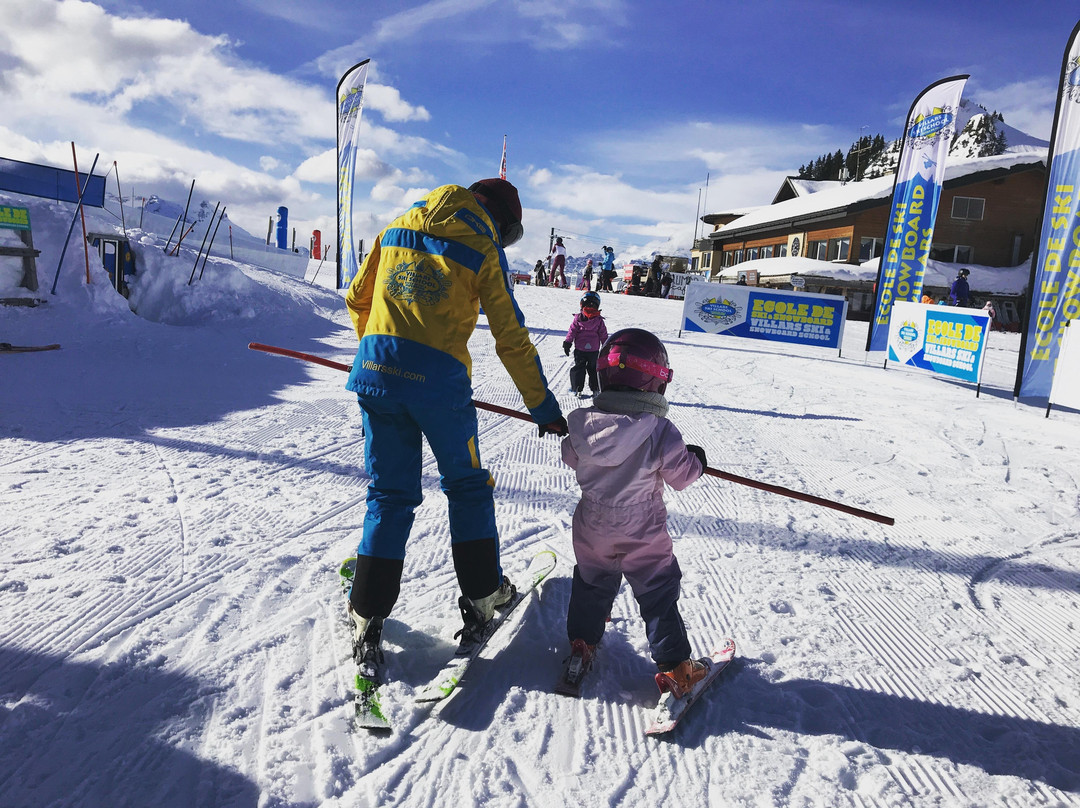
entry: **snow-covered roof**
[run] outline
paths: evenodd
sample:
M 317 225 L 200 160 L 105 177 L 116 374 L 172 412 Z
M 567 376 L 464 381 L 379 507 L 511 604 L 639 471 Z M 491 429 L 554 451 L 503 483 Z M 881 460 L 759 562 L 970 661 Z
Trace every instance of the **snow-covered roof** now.
M 760 207 L 711 233 L 709 238 L 722 238 L 746 229 L 759 228 L 767 225 L 804 218 L 817 213 L 844 209 L 861 202 L 877 199 L 888 199 L 893 191 L 894 175 L 836 186 L 774 204 Z M 1022 165 L 1041 162 L 1045 164 L 1047 157 L 1047 148 L 1025 146 L 999 155 L 947 163 L 945 177 L 946 183 L 977 173 L 1001 169 L 1012 169 Z
M 789 256 L 751 260 L 724 268 L 719 275 L 721 282 L 734 282 L 739 274 L 748 270 L 757 271 L 760 279 L 786 277 L 794 274 L 826 277 L 845 282 L 860 281 L 873 283 L 877 278 L 879 259 L 875 258 L 862 264 L 851 264 L 844 262 L 827 262 L 805 257 L 793 257 Z M 1031 261 L 1029 257 L 1016 267 L 996 267 L 966 263 L 961 264 L 928 260 L 924 278 L 924 286 L 949 287 L 961 266 L 969 268 L 971 291 L 983 294 L 1020 295 L 1029 281 Z

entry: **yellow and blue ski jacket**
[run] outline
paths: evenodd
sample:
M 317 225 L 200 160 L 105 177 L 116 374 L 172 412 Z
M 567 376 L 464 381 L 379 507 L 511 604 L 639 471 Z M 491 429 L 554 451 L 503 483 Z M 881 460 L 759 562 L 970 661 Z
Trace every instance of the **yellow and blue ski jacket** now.
M 449 185 L 432 190 L 379 234 L 346 294 L 346 303 L 360 342 L 347 387 L 360 395 L 456 407 L 472 402 L 471 359 L 466 346 L 475 328 L 481 306 L 486 314 L 498 355 L 521 394 L 532 417 L 539 424 L 551 423 L 561 416 L 559 405 L 550 391 L 536 350 L 508 286 L 507 264 L 493 217 L 465 187 Z

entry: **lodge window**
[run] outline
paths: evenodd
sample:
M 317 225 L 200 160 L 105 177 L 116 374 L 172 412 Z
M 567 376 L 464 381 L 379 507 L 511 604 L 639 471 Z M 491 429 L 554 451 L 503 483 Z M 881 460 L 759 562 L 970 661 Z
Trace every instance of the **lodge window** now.
M 711 263 L 712 253 L 704 253 L 702 257 L 703 259 L 703 268 L 707 269 L 711 268 Z
M 747 253 L 747 260 L 756 260 L 758 257 L 758 248 L 750 248 Z
M 883 252 L 884 239 L 876 238 L 862 237 L 860 241 L 860 248 L 859 259 L 861 263 L 881 256 Z
M 805 254 L 807 258 L 824 261 L 828 259 L 828 250 L 829 244 L 825 241 L 809 241 L 807 245 L 806 253 Z
M 699 262 L 699 256 L 691 256 L 691 272 L 696 272 L 698 268 Z
M 771 258 L 773 255 L 774 246 L 766 246 L 761 249 L 761 258 Z
M 788 246 L 785 242 L 777 247 L 776 256 L 779 257 L 786 257 L 788 254 Z
M 744 259 L 744 249 L 739 249 L 734 251 L 734 264 L 742 263 Z
M 929 258 L 932 260 L 950 263 L 972 263 L 974 252 L 971 246 L 965 245 L 959 245 L 939 244 L 935 242 L 931 246 L 929 254 Z
M 984 210 L 985 200 L 982 198 L 958 197 L 953 197 L 951 218 L 955 219 L 968 220 L 982 220 L 984 215 Z
M 849 255 L 850 243 L 850 238 L 831 239 L 828 242 L 828 260 L 833 261 L 846 261 Z

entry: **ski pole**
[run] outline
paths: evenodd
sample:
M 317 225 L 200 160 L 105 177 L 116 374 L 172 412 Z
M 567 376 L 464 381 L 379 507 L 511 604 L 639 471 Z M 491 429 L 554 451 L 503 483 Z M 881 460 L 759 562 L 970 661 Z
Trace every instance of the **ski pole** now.
M 707 466 L 703 469 L 705 474 L 735 483 L 817 505 L 887 525 L 894 525 L 894 518 L 840 503 L 810 494 L 744 477 Z M 315 355 L 252 342 L 247 346 L 251 349 L 300 359 L 347 372 L 351 372 L 352 366 L 326 359 Z M 528 414 L 508 408 L 473 399 L 472 403 L 477 408 L 532 423 L 532 419 Z

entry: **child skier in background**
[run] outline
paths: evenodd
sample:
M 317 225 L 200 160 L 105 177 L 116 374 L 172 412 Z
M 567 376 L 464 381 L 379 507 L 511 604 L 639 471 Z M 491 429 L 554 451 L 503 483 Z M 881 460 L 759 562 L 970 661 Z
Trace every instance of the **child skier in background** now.
M 598 393 L 597 360 L 601 347 L 608 338 L 607 328 L 603 317 L 600 313 L 601 298 L 597 292 L 589 291 L 580 298 L 580 311 L 574 317 L 563 344 L 564 352 L 568 357 L 572 346 L 574 350 L 574 363 L 570 371 L 571 391 L 580 398 L 586 397 L 583 391 L 587 373 L 591 395 Z
M 680 592 L 681 572 L 666 525 L 667 513 L 662 494 L 665 483 L 680 491 L 703 475 L 707 460 L 701 447 L 685 445 L 679 431 L 666 417 L 668 405 L 663 395 L 672 376 L 665 347 L 655 335 L 640 328 L 618 330 L 603 346 L 597 363 L 601 391 L 591 407 L 578 408 L 568 415 L 569 435 L 562 441 L 562 458 L 575 472 L 582 494 L 573 516 L 573 544 L 576 558 L 567 621 L 571 652 L 563 680 L 574 686 L 589 667 L 624 576 L 630 585 L 644 619 L 651 654 L 658 667 L 657 684 L 679 698 L 706 675 L 707 667 L 691 658 L 691 648 L 677 604 Z

